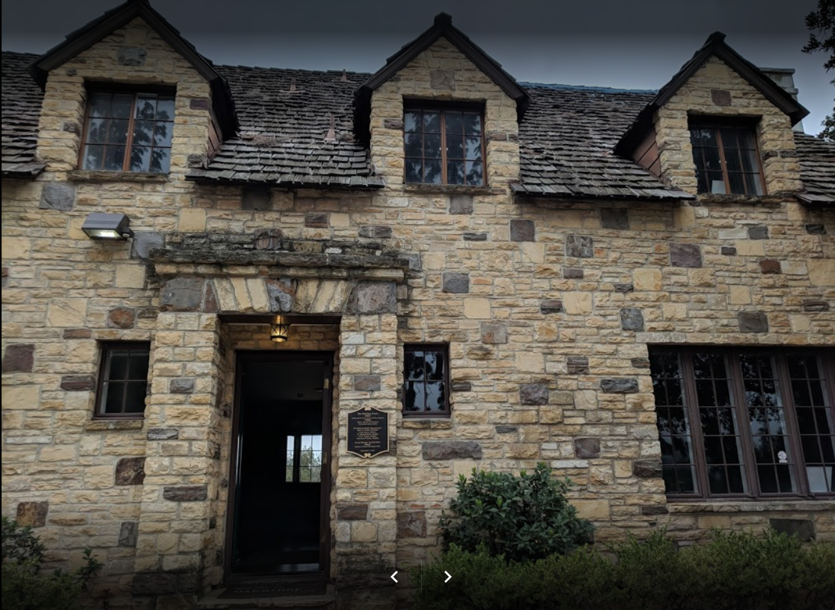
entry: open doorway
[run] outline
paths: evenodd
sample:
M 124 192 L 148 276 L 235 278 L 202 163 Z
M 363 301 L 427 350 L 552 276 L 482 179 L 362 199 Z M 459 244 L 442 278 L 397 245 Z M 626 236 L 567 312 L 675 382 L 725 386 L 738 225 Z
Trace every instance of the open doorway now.
M 327 573 L 330 536 L 328 514 L 330 483 L 329 470 L 332 354 L 317 352 L 240 352 L 237 361 L 237 401 L 234 419 L 229 514 L 227 522 L 227 577 L 233 579 L 270 576 Z

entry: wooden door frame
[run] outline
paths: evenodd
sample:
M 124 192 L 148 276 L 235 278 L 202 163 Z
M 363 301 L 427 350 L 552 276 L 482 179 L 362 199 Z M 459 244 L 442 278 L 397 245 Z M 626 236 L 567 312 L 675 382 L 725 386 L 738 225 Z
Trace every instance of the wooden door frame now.
M 230 454 L 229 461 L 229 479 L 226 514 L 225 519 L 223 584 L 257 581 L 285 579 L 306 580 L 329 580 L 331 547 L 330 514 L 332 423 L 333 413 L 332 404 L 334 351 L 264 351 L 238 350 L 235 355 L 235 382 Z M 237 458 L 241 409 L 243 364 L 247 362 L 285 362 L 298 360 L 320 361 L 324 364 L 326 381 L 323 393 L 322 406 L 322 450 L 323 462 L 321 474 L 320 519 L 320 569 L 315 572 L 296 574 L 259 575 L 231 574 L 232 560 L 235 501 L 238 475 Z

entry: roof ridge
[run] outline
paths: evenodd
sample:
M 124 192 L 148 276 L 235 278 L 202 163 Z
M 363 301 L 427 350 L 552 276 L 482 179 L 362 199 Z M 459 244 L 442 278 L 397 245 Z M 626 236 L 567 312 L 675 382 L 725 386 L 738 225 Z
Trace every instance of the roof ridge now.
M 630 89 L 615 87 L 611 87 L 600 85 L 576 85 L 557 83 L 540 83 L 523 81 L 519 81 L 518 84 L 524 87 L 529 87 L 576 90 L 590 90 L 617 93 L 629 93 L 652 94 L 657 94 L 658 89 Z

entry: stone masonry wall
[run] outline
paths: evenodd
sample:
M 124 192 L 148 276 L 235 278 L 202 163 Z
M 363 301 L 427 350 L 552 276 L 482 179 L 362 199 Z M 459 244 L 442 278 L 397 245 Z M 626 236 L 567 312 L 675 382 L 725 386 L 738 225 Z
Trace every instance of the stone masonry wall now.
M 35 525 L 56 564 L 77 563 L 86 544 L 107 564 L 94 594 L 111 596 L 113 609 L 161 582 L 171 590 L 197 591 L 219 582 L 225 508 L 224 478 L 228 472 L 233 350 L 266 347 L 256 328 L 225 326 L 211 313 L 159 311 L 161 283 L 147 250 L 175 232 L 223 232 L 246 237 L 269 227 L 296 241 L 347 240 L 384 246 L 414 256 L 408 280 L 397 286 L 397 312 L 344 316 L 339 331 L 297 343 L 339 350 L 332 515 L 336 569 L 379 569 L 421 562 L 437 549 L 439 512 L 453 494 L 456 476 L 474 467 L 515 472 L 543 460 L 576 483 L 570 495 L 582 515 L 594 520 L 601 542 L 666 524 L 681 538 L 702 537 L 710 526 L 759 527 L 772 518 L 812 519 L 819 539 L 833 540 L 832 501 L 668 504 L 657 468 L 659 453 L 646 345 L 676 344 L 822 346 L 835 342 L 835 211 L 805 209 L 788 196 L 753 202 L 647 203 L 513 200 L 507 184 L 518 177 L 515 105 L 443 40 L 379 89 L 372 98 L 372 157 L 390 186 L 374 193 L 274 190 L 268 205 L 252 208 L 238 187 L 202 187 L 182 181 L 187 155 L 204 153 L 203 118 L 191 115 L 186 93 L 209 95 L 185 65 L 175 68 L 191 85 L 179 85 L 172 174 L 155 182 L 68 180 L 81 137 L 61 123 L 81 120 L 81 69 L 92 79 L 116 77 L 97 45 L 85 52 L 88 60 L 54 70 L 47 89 L 41 151 L 50 166 L 36 183 L 3 182 L 3 514 Z M 486 100 L 488 186 L 476 190 L 402 185 L 402 100 L 402 94 Z M 92 419 L 100 340 L 152 341 L 151 393 L 144 422 L 101 422 Z M 452 414 L 447 420 L 404 420 L 395 393 L 402 382 L 402 345 L 414 342 L 449 342 Z M 344 448 L 345 413 L 368 403 L 388 411 L 397 453 L 368 460 L 347 456 Z M 91 211 L 128 212 L 137 235 L 133 242 L 93 242 L 79 231 Z M 792 157 L 778 154 L 766 172 L 769 193 L 792 187 Z M 667 168 L 679 160 L 678 186 L 686 188 L 687 139 L 680 139 L 678 150 L 659 122 L 659 141 L 669 139 Z M 268 268 L 194 267 L 191 273 L 269 276 Z M 67 205 L 51 208 L 41 194 L 50 183 L 68 184 Z M 136 23 L 100 44 L 116 49 L 146 31 Z M 170 393 L 172 379 L 195 377 L 195 393 Z M 354 377 L 379 374 L 380 390 L 356 389 Z M 181 436 L 167 439 L 162 431 L 180 416 Z M 136 570 L 156 570 L 156 581 L 133 581 Z M 367 505 L 364 521 L 339 507 Z M 124 78 L 150 78 L 125 67 Z M 434 81 L 426 70 L 453 72 Z M 781 123 L 772 116 L 762 128 Z

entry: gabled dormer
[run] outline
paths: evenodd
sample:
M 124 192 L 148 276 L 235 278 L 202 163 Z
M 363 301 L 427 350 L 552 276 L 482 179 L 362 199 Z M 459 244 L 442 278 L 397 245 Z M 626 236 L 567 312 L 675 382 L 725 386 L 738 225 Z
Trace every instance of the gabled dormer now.
M 759 198 L 797 192 L 802 188 L 792 126 L 809 113 L 791 95 L 725 43 L 725 34 L 714 33 L 641 112 L 614 149 L 616 154 L 632 158 L 673 187 L 705 197 L 721 198 Z
M 386 65 L 359 87 L 356 93 L 354 125 L 356 138 L 369 144 L 374 167 L 390 186 L 401 185 L 460 188 L 505 187 L 519 177 L 518 123 L 529 101 L 528 94 L 500 65 L 453 25 L 450 15 L 440 13 L 435 19 L 432 27 L 387 59 Z
M 38 155 L 52 171 L 71 172 L 75 175 L 126 178 L 150 175 L 185 175 L 189 165 L 213 154 L 224 138 L 232 137 L 238 127 L 233 100 L 227 82 L 202 55 L 145 0 L 129 0 L 67 36 L 66 40 L 40 57 L 28 67 L 29 73 L 45 91 L 39 126 Z

